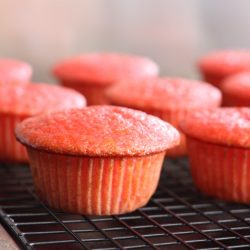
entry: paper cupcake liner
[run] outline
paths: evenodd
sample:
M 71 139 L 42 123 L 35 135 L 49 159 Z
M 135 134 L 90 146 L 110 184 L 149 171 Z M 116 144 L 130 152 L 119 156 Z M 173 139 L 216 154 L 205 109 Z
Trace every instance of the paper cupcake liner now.
M 0 161 L 7 162 L 28 162 L 28 158 L 26 150 L 24 146 L 23 146 L 16 140 L 14 132 L 16 125 L 21 122 L 24 118 L 24 117 L 15 116 L 15 115 L 4 114 L 0 114 Z
M 61 84 L 66 87 L 72 88 L 81 93 L 86 97 L 88 106 L 89 105 L 104 105 L 109 103 L 106 97 L 105 92 L 108 86 L 106 85 L 87 84 L 81 83 L 68 82 L 63 81 Z
M 246 203 L 250 203 L 250 150 L 248 149 L 224 146 L 203 142 L 193 138 L 188 137 L 187 142 L 193 180 L 197 187 L 204 193 L 221 199 Z
M 39 197 L 50 206 L 63 211 L 91 215 L 103 215 L 120 214 L 130 212 L 146 204 L 154 192 L 157 186 L 165 153 L 163 152 L 151 155 L 140 157 L 124 157 L 120 158 L 85 157 L 66 156 L 57 154 L 52 154 L 35 150 L 31 148 L 27 148 L 30 159 L 31 170 L 36 191 Z

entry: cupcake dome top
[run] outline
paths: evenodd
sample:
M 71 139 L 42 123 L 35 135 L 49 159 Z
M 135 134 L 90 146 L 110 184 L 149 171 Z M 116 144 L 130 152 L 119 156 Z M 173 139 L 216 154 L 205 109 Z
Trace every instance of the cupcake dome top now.
M 82 95 L 75 91 L 68 88 L 47 84 L 12 84 L 10 85 L 0 84 L 0 113 L 11 114 L 17 114 L 25 116 L 30 116 L 42 113 L 43 112 L 50 112 L 59 110 L 67 108 L 81 108 L 86 106 L 86 100 Z
M 227 93 L 234 94 L 241 97 L 249 97 L 250 99 L 250 71 L 248 72 L 244 72 L 235 74 L 228 77 L 222 82 L 221 88 L 223 92 Z
M 138 108 L 148 108 L 164 110 L 186 109 L 186 110 L 204 107 L 215 107 L 219 105 L 221 101 L 221 94 L 218 89 L 209 84 L 197 81 L 178 78 L 146 78 L 148 79 L 143 79 L 131 81 L 125 81 L 119 84 L 117 84 L 108 89 L 107 95 L 111 102 L 111 103 Z
M 250 70 L 250 50 L 225 50 L 223 51 L 219 51 L 208 54 L 201 58 L 199 62 L 199 66 L 202 70 L 207 72 L 208 73 L 217 75 L 224 76 L 242 71 L 246 70 Z
M 6 58 L 0 58 L 0 82 L 7 83 L 5 82 L 28 81 L 32 74 L 32 69 L 30 65 L 22 61 Z
M 103 156 L 140 156 L 164 151 L 169 148 L 173 147 L 179 143 L 179 133 L 172 126 L 156 117 L 147 114 L 143 112 L 125 108 L 112 106 L 91 106 L 81 109 L 76 109 L 64 111 L 28 118 L 17 126 L 16 135 L 20 142 L 33 148 L 50 152 L 72 155 Z
M 79 82 L 79 83 L 84 82 L 84 84 L 101 84 L 106 85 L 123 79 L 143 77 L 146 76 L 154 76 L 158 74 L 158 67 L 156 63 L 149 59 L 145 57 L 119 53 L 90 53 L 66 59 L 56 65 L 53 69 L 53 74 L 58 78 L 62 80 L 71 80 Z
M 202 111 L 198 111 L 191 114 L 184 120 L 181 126 L 181 130 L 186 134 L 197 139 L 204 141 L 223 145 L 250 148 L 250 108 L 217 108 L 217 109 Z

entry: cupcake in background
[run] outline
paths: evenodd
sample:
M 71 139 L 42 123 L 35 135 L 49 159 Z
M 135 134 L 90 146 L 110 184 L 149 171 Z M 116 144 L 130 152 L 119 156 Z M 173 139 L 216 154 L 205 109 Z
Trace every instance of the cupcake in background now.
M 168 122 L 178 129 L 181 121 L 190 113 L 196 110 L 211 109 L 220 106 L 221 102 L 221 94 L 218 89 L 209 84 L 196 81 L 179 78 L 150 78 L 146 79 L 124 81 L 108 89 L 106 93 L 109 102 L 114 105 L 123 106 L 140 110 L 159 117 Z M 181 133 L 181 143 L 175 148 L 170 149 L 166 154 L 170 156 L 179 156 L 186 155 L 186 147 L 185 136 Z
M 222 92 L 223 96 L 223 105 L 226 106 L 246 106 L 246 107 L 250 106 L 250 71 L 248 72 L 244 72 L 229 76 L 222 82 L 221 87 Z
M 201 191 L 208 195 L 216 197 L 221 199 L 246 203 L 250 204 L 250 115 L 250 108 L 219 108 L 209 111 L 202 111 L 191 114 L 184 120 L 181 126 L 181 130 L 186 134 L 187 138 L 188 153 L 190 161 L 192 177 L 195 184 Z
M 119 53 L 89 53 L 66 59 L 54 66 L 53 71 L 54 76 L 58 79 L 63 86 L 70 87 L 77 90 L 86 96 L 89 105 L 94 105 L 107 104 L 107 100 L 104 93 L 107 87 L 122 80 L 154 76 L 158 75 L 158 68 L 157 64 L 148 58 L 139 56 Z
M 15 140 L 14 131 L 17 124 L 26 118 L 46 112 L 50 112 L 70 108 L 83 108 L 86 104 L 86 100 L 81 94 L 71 89 L 45 84 L 21 84 L 17 83 L 8 85 L 4 84 L 0 85 L 0 161 L 5 162 L 27 162 L 28 160 L 25 148 Z
M 68 212 L 92 215 L 110 215 L 127 213 L 145 205 L 153 194 L 157 186 L 166 150 L 175 146 L 179 143 L 179 133 L 169 124 L 156 117 L 148 115 L 146 113 L 126 108 L 101 105 L 103 106 L 92 106 L 81 109 L 73 109 L 34 117 L 27 119 L 18 125 L 16 129 L 17 139 L 27 147 L 35 189 L 42 201 L 54 208 Z
M 206 81 L 216 86 L 220 87 L 222 80 L 226 77 L 233 74 L 238 73 L 242 71 L 250 70 L 250 50 L 221 50 L 223 51 L 218 51 L 210 53 L 204 56 L 199 60 L 198 65 L 200 71 L 205 81 Z
M 32 68 L 28 63 L 14 59 L 6 58 L 0 58 L 0 84 L 11 83 L 15 82 L 20 83 L 27 83 L 30 81 L 32 74 Z

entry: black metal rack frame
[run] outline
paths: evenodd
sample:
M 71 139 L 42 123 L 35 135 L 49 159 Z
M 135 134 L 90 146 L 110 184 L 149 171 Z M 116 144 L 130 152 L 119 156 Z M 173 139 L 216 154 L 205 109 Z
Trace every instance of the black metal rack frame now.
M 250 249 L 250 206 L 240 204 L 223 202 L 204 196 L 197 191 L 192 183 L 189 173 L 187 160 L 183 159 L 165 161 L 159 186 L 154 196 L 146 206 L 132 213 L 118 216 L 84 216 L 59 212 L 49 208 L 38 199 L 33 189 L 30 173 L 27 166 L 0 166 L 0 220 L 22 249 L 52 250 L 63 249 L 137 249 L 244 249 Z

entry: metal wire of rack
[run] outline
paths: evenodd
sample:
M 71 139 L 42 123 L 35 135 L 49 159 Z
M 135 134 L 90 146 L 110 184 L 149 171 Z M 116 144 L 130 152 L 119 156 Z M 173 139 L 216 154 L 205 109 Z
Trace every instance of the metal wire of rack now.
M 250 249 L 250 206 L 240 204 L 223 202 L 201 195 L 194 187 L 189 174 L 187 159 L 169 160 L 165 162 L 159 186 L 154 196 L 146 206 L 132 213 L 118 216 L 85 216 L 63 213 L 49 208 L 38 199 L 34 192 L 28 166 L 1 166 L 0 171 L 0 219 L 2 223 L 22 249 L 50 250 L 65 249 L 104 249 L 108 250 L 117 249 L 207 249 Z

